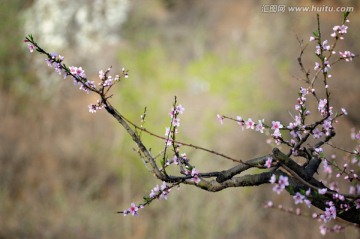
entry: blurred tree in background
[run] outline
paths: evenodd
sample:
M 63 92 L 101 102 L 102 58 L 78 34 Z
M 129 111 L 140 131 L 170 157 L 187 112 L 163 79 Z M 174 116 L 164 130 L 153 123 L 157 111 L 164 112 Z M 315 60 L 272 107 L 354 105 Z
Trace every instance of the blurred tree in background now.
M 196 238 L 290 238 L 319 238 L 318 225 L 308 220 L 260 208 L 269 197 L 272 188 L 263 186 L 262 190 L 232 189 L 209 196 L 209 193 L 186 187 L 186 193 L 173 193 L 167 202 L 153 204 L 140 218 L 124 218 L 114 213 L 119 209 L 126 208 L 130 201 L 140 198 L 156 184 L 156 179 L 151 179 L 141 161 L 133 151 L 133 145 L 123 132 L 105 113 L 89 116 L 86 106 L 95 100 L 90 96 L 83 96 L 50 71 L 44 73 L 43 60 L 33 64 L 36 57 L 29 56 L 22 43 L 23 36 L 28 33 L 49 38 L 43 42 L 65 55 L 69 65 L 82 65 L 91 77 L 97 77 L 98 70 L 112 66 L 116 72 L 124 65 L 130 72 L 130 79 L 122 82 L 114 100 L 133 120 L 140 119 L 144 106 L 148 107 L 147 127 L 152 131 L 162 133 L 166 124 L 166 116 L 175 94 L 188 111 L 182 118 L 182 139 L 243 158 L 265 154 L 271 148 L 260 142 L 262 137 L 250 132 L 237 131 L 230 125 L 219 128 L 216 113 L 232 114 L 282 120 L 288 116 L 279 113 L 291 108 L 300 84 L 293 76 L 299 73 L 296 59 L 299 50 L 295 34 L 306 41 L 314 29 L 315 13 L 261 13 L 261 2 L 245 1 L 182 1 L 162 0 L 108 1 L 106 6 L 95 0 L 88 5 L 65 0 L 46 5 L 46 1 L 15 1 L 1 1 L 0 12 L 1 45 L 0 98 L 1 119 L 0 133 L 0 238 Z M 360 113 L 358 107 L 360 84 L 351 78 L 359 74 L 359 60 L 350 65 L 345 65 L 337 74 L 350 79 L 334 82 L 338 95 L 344 94 L 335 105 L 347 108 L 350 114 L 341 125 L 344 132 L 350 132 L 350 127 L 360 127 Z M 356 8 L 351 17 L 351 27 L 360 25 L 358 2 L 302 1 L 303 5 L 320 5 L 329 4 L 343 6 L 351 5 Z M 189 150 L 188 156 L 197 160 L 195 164 L 207 169 L 228 167 L 232 164 L 216 161 L 201 161 L 205 154 Z M 321 13 L 323 29 L 329 29 L 340 19 L 336 13 Z M 355 52 L 359 52 L 360 31 L 353 30 L 345 44 Z M 352 238 L 359 233 L 350 229 L 343 234 L 343 238 Z M 339 138 L 339 145 L 347 145 L 348 138 Z M 156 139 L 144 139 L 150 143 L 156 144 Z M 107 12 L 112 7 L 123 11 Z M 73 34 L 74 29 L 79 29 L 79 34 Z M 153 148 L 156 153 L 161 148 Z

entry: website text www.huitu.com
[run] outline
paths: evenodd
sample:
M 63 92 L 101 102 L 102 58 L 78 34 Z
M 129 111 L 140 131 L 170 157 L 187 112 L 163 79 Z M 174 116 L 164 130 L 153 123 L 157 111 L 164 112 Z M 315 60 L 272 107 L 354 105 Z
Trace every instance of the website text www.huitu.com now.
M 290 6 L 275 4 L 269 4 L 267 5 L 262 5 L 261 7 L 261 11 L 265 13 L 274 13 L 295 12 L 352 12 L 354 11 L 354 7 L 348 6 L 337 7 L 324 5 L 320 6 L 314 6 L 316 5 L 308 6 Z

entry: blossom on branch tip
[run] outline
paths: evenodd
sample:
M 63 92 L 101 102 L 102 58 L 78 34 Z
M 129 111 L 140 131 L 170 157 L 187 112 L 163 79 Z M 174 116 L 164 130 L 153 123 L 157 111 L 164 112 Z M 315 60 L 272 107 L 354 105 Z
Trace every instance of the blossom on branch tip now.
M 298 192 L 293 196 L 294 202 L 296 204 L 300 204 L 304 202 L 305 196 Z
M 275 174 L 273 174 L 270 179 L 269 182 L 272 184 L 276 183 L 276 178 Z
M 277 129 L 273 131 L 275 132 L 271 135 L 275 138 L 281 138 L 282 137 L 281 133 L 279 129 Z
M 178 118 L 173 118 L 172 123 L 174 127 L 179 127 L 180 125 L 180 119 Z
M 278 182 L 279 185 L 284 188 L 287 186 L 289 186 L 288 177 L 286 176 L 280 175 Z
M 246 120 L 245 123 L 246 129 L 254 129 L 255 125 L 251 118 L 248 118 L 247 122 Z
M 201 180 L 198 175 L 199 173 L 199 171 L 197 169 L 193 168 L 191 172 L 192 179 L 191 180 L 195 182 L 197 185 Z
M 273 192 L 274 191 L 278 194 L 279 194 L 284 190 L 286 186 L 289 186 L 288 177 L 286 176 L 280 175 L 278 182 L 273 188 Z M 276 182 L 276 176 L 274 175 L 272 175 L 271 179 L 268 181 L 273 184 L 274 183 Z
M 316 70 L 320 69 L 320 64 L 317 62 L 315 62 L 315 65 L 314 70 Z
M 236 118 L 237 122 L 242 128 L 242 130 L 244 130 L 245 122 L 242 118 L 241 116 L 237 116 Z
M 359 209 L 360 207 L 360 199 L 358 199 L 355 201 L 356 209 Z
M 322 112 L 321 113 L 325 112 L 327 103 L 327 99 L 320 99 L 318 105 L 318 111 Z
M 139 211 L 139 207 L 137 207 L 135 203 L 131 203 L 130 207 L 126 210 L 123 212 L 124 216 L 128 216 L 126 215 L 131 214 L 133 216 L 138 216 L 139 214 L 138 209 Z
M 134 204 L 136 203 L 131 203 L 131 205 L 129 209 L 128 210 L 129 213 L 133 216 L 137 216 L 138 214 L 138 210 L 139 208 Z
M 272 125 L 271 129 L 273 130 L 277 130 L 283 128 L 283 125 L 278 121 L 272 121 Z
M 315 128 L 312 132 L 312 134 L 314 138 L 314 139 L 318 139 L 322 137 L 322 132 L 317 128 Z
M 99 71 L 99 76 L 100 80 L 106 79 L 105 78 L 105 72 L 102 70 Z
M 179 106 L 178 104 L 175 108 L 176 110 L 179 114 L 183 114 L 183 113 L 185 109 L 181 104 Z

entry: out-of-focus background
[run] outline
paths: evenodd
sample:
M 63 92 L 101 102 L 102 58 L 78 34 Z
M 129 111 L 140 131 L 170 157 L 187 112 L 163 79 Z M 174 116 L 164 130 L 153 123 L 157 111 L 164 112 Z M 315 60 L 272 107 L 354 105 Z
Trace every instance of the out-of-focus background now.
M 276 196 L 271 190 L 271 186 L 229 189 L 218 193 L 209 193 L 185 185 L 170 193 L 168 201 L 158 201 L 140 212 L 140 217 L 125 217 L 114 212 L 128 208 L 131 202 L 139 202 L 159 182 L 148 172 L 134 150 L 134 145 L 121 127 L 105 112 L 90 114 L 86 105 L 96 102 L 96 97 L 79 92 L 69 79 L 64 80 L 47 67 L 42 56 L 29 53 L 22 41 L 26 34 L 33 34 L 38 43 L 46 49 L 64 55 L 66 65 L 83 66 L 89 78 L 96 79 L 98 71 L 113 66 L 112 75 L 120 73 L 123 66 L 129 69 L 129 77 L 113 89 L 113 105 L 134 122 L 139 122 L 144 106 L 148 107 L 146 128 L 163 135 L 169 121 L 168 114 L 175 94 L 186 110 L 182 116 L 179 137 L 184 141 L 210 148 L 237 158 L 248 159 L 269 153 L 272 146 L 265 143 L 267 137 L 254 132 L 242 131 L 235 123 L 227 122 L 221 126 L 215 116 L 219 113 L 231 116 L 241 115 L 245 118 L 288 121 L 297 97 L 296 92 L 303 83 L 296 78 L 302 76 L 296 60 L 299 53 L 298 37 L 307 43 L 312 31 L 316 29 L 316 12 L 303 12 L 267 13 L 269 5 L 355 7 L 350 16 L 349 33 L 339 47 L 356 53 L 360 52 L 360 17 L 358 1 L 271 1 L 141 0 L 82 0 L 76 1 L 26 0 L 1 0 L 0 12 L 0 238 L 273 238 L 319 238 L 319 223 L 307 217 L 297 217 L 275 210 L 262 208 L 263 203 L 268 199 L 292 207 L 292 199 L 287 195 Z M 338 128 L 338 146 L 351 149 L 350 128 L 360 128 L 359 93 L 359 59 L 350 64 L 341 63 L 336 66 L 330 84 L 336 109 L 343 107 L 349 111 L 349 117 L 340 121 Z M 194 165 L 201 171 L 227 168 L 234 164 L 211 155 L 183 148 Z M 340 24 L 341 13 L 319 12 L 324 36 L 330 39 L 332 26 Z M 314 65 L 314 44 L 309 44 L 304 62 L 311 70 Z M 326 238 L 354 238 L 360 235 L 356 229 L 349 227 L 342 235 L 330 235 Z M 144 137 L 154 153 L 161 151 L 162 141 Z

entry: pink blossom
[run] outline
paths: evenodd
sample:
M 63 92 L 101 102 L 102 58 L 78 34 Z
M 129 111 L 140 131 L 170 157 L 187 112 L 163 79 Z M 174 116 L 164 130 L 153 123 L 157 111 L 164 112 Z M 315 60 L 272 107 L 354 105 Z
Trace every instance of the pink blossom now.
M 273 207 L 273 202 L 271 201 L 267 201 L 264 206 L 265 208 L 269 208 Z
M 160 190 L 159 185 L 156 185 L 151 191 L 151 193 L 149 195 L 150 198 L 155 198 L 159 192 Z
M 317 128 L 315 128 L 312 132 L 314 139 L 318 139 L 322 137 L 322 132 Z
M 349 26 L 343 25 L 339 27 L 339 33 L 344 34 L 348 33 L 347 32 L 348 27 Z
M 254 129 L 255 126 L 254 123 L 251 118 L 247 118 L 249 119 L 246 121 L 245 120 L 246 129 Z
M 76 75 L 80 76 L 81 77 L 86 78 L 86 76 L 85 71 L 81 68 L 83 67 L 80 67 L 76 68 Z
M 294 125 L 297 126 L 301 125 L 301 116 L 299 115 L 295 115 L 295 121 Z
M 320 147 L 321 148 L 315 148 L 314 150 L 316 155 L 317 154 L 318 155 L 322 153 L 323 151 L 324 150 Z
M 329 165 L 327 160 L 324 160 L 323 163 L 324 172 L 330 174 L 332 174 L 332 169 L 330 165 Z
M 355 139 L 360 140 L 360 129 L 359 132 L 355 135 Z
M 286 176 L 282 176 L 282 175 L 279 177 L 278 184 L 275 185 L 272 190 L 276 192 L 278 194 L 280 194 L 285 188 L 285 187 L 289 185 L 288 181 L 288 177 Z M 271 179 L 268 181 L 273 184 L 274 183 L 276 182 L 276 176 L 274 175 L 272 175 Z
M 161 190 L 165 190 L 167 187 L 166 182 L 163 181 L 161 187 L 160 186 Z
M 138 214 L 138 210 L 139 208 L 134 204 L 136 203 L 131 203 L 131 205 L 129 209 L 128 208 L 129 214 L 130 212 L 132 216 L 137 216 Z
M 355 54 L 354 54 L 349 51 L 345 51 L 343 52 L 339 52 L 339 54 L 341 57 L 342 58 L 346 60 L 344 61 L 350 62 L 348 61 L 352 61 L 352 60 L 355 56 Z
M 162 200 L 162 199 L 167 200 L 168 199 L 169 191 L 165 191 L 167 190 L 164 191 L 160 194 L 159 199 Z
M 332 127 L 332 123 L 330 118 L 329 120 L 325 120 L 323 123 L 323 125 L 322 125 L 324 129 L 325 129 L 328 133 Z
M 300 87 L 300 93 L 303 97 L 304 96 L 308 94 L 308 89 L 303 87 Z
M 97 108 L 95 104 L 91 104 L 89 105 L 88 106 L 90 114 L 91 113 L 96 113 Z
M 327 40 L 323 41 L 323 42 L 322 46 L 325 51 L 329 51 L 330 49 L 330 45 L 328 45 L 328 40 Z
M 342 35 L 347 33 L 347 31 L 348 27 L 346 25 L 342 25 L 340 26 L 334 26 L 333 29 L 334 32 L 333 33 L 331 36 L 335 37 L 336 35 L 336 33 L 338 33 Z M 339 38 L 342 39 L 344 38 Z
M 324 67 L 323 72 L 328 72 L 328 69 L 332 67 L 331 66 L 329 62 L 330 61 L 325 60 L 327 59 L 325 56 L 324 61 Z
M 78 68 L 74 66 L 70 66 L 69 69 L 71 74 L 76 75 L 77 69 Z
M 318 193 L 321 194 L 321 195 L 326 193 L 327 192 L 327 188 L 322 188 L 324 189 L 318 189 Z
M 310 42 L 315 40 L 315 37 L 312 36 L 311 35 L 309 40 Z

